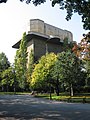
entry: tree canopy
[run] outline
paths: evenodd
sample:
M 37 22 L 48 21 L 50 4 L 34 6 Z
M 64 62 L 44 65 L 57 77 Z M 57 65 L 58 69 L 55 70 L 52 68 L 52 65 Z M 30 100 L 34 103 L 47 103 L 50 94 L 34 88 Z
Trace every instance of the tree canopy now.
M 64 8 L 67 12 L 67 14 L 66 19 L 69 20 L 70 20 L 73 14 L 73 13 L 77 13 L 82 17 L 82 21 L 84 24 L 83 25 L 84 29 L 89 30 L 90 30 L 90 11 L 89 13 L 90 9 L 90 0 L 53 0 L 52 2 L 52 6 L 56 5 L 54 4 L 59 4 L 60 5 L 60 9 L 64 10 Z
M 82 75 L 82 71 L 83 65 L 80 59 L 77 58 L 75 54 L 70 51 L 66 51 L 66 52 L 59 53 L 57 56 L 57 60 L 56 63 L 57 71 L 55 68 L 55 72 L 58 71 L 58 75 L 59 77 L 62 81 L 64 85 L 70 89 L 70 93 L 72 97 L 73 95 L 73 89 L 76 83 L 77 85 L 78 83 L 78 81 L 83 78 L 81 77 Z
M 27 45 L 26 47 L 27 44 L 26 33 L 24 33 L 21 41 L 19 50 L 17 50 L 15 58 L 15 67 L 16 75 L 19 85 L 19 86 L 21 89 L 25 89 L 26 85 L 26 77 L 27 63 Z
M 44 88 L 46 84 L 47 86 L 47 83 L 50 83 L 51 75 L 52 68 L 56 60 L 56 55 L 54 53 L 50 53 L 50 54 L 43 55 L 39 61 L 38 64 L 36 64 L 32 74 L 32 78 L 31 85 L 33 88 Z
M 86 34 L 84 34 L 84 37 L 79 44 L 77 44 L 75 43 L 73 48 L 72 49 L 72 50 L 76 55 L 78 57 L 81 59 L 88 60 L 90 61 L 90 32 Z
M 8 60 L 7 55 L 6 57 L 5 53 L 1 52 L 3 53 L 0 53 L 0 72 L 1 72 L 8 68 L 9 66 L 10 68 L 10 62 Z
M 14 83 L 14 76 L 13 69 L 14 68 L 10 67 L 9 68 L 3 71 L 2 74 L 1 87 L 2 85 L 4 91 L 6 88 L 7 93 L 9 91 L 10 87 L 12 87 Z
M 64 8 L 67 12 L 66 20 L 70 20 L 73 14 L 73 13 L 77 13 L 81 16 L 83 24 L 83 28 L 87 30 L 90 30 L 90 11 L 89 13 L 90 9 L 90 0 L 50 0 L 52 1 L 52 5 L 53 7 L 57 4 L 59 4 L 60 8 L 60 9 L 64 10 Z M 32 3 L 36 6 L 41 4 L 42 3 L 46 2 L 46 0 L 20 0 L 22 3 L 23 1 L 26 2 L 28 5 L 30 2 L 34 2 Z M 5 3 L 9 0 L 0 0 L 0 3 Z
M 0 0 L 0 3 L 6 3 L 8 1 L 6 0 Z

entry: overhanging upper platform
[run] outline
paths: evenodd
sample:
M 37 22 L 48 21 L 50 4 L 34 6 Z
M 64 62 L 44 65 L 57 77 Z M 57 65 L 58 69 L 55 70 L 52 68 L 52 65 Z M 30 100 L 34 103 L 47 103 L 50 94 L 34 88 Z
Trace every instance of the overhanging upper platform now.
M 27 36 L 26 34 L 27 38 L 27 42 L 28 42 L 34 38 L 40 38 L 41 40 L 45 40 L 46 42 L 50 42 L 56 44 L 62 44 L 62 42 L 59 37 L 55 36 L 51 36 L 42 34 L 37 32 L 30 32 L 32 31 L 28 32 Z M 21 40 L 20 39 L 17 43 L 12 46 L 12 48 L 14 48 L 19 49 Z

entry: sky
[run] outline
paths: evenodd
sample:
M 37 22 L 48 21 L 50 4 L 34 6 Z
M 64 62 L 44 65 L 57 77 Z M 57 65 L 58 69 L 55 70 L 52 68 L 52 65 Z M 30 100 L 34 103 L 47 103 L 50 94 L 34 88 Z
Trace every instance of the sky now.
M 73 15 L 71 20 L 70 21 L 66 21 L 65 16 L 66 16 L 66 12 L 64 9 L 64 11 L 59 9 L 59 5 L 57 5 L 54 7 L 51 6 L 51 2 L 48 1 L 50 0 L 47 0 L 47 2 L 43 4 L 39 5 L 36 7 L 32 4 L 27 4 L 24 2 L 20 2 L 20 0 L 9 0 L 7 1 L 9 2 L 0 4 L 0 53 L 3 52 L 4 52 L 11 64 L 12 63 L 14 62 L 15 52 L 16 54 L 16 49 L 12 48 L 12 44 L 13 45 L 22 38 L 23 33 L 28 30 L 27 29 L 29 24 L 30 19 L 40 19 L 44 21 L 44 22 L 52 25 L 65 30 L 71 31 L 73 34 L 73 40 L 79 43 L 80 41 L 83 37 L 83 33 L 87 33 L 89 31 L 85 31 L 83 28 L 83 23 L 81 21 L 81 17 L 77 14 L 75 14 Z

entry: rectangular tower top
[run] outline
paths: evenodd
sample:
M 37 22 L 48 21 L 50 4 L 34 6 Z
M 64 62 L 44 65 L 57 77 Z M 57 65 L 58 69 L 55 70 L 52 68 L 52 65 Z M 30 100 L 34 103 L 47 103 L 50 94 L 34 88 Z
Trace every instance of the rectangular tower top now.
M 73 35 L 70 31 L 61 29 L 52 25 L 46 23 L 42 20 L 38 19 L 31 19 L 29 24 L 29 28 L 28 32 L 33 31 L 31 32 L 36 32 L 51 36 L 51 35 L 54 36 L 58 37 L 63 40 L 65 39 L 63 38 L 68 38 L 69 41 L 73 41 Z

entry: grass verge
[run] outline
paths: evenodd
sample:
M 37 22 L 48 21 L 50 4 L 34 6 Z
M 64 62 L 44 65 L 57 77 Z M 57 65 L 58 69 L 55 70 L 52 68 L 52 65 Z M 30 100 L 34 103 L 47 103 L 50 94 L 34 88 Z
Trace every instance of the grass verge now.
M 31 94 L 29 92 L 0 92 L 0 95 L 20 95 Z
M 52 100 L 60 101 L 69 102 L 82 103 L 90 103 L 90 96 L 84 96 L 82 95 L 78 96 L 74 96 L 72 97 L 68 95 L 65 96 L 65 95 L 56 96 L 55 94 L 52 94 Z M 50 99 L 50 98 L 49 94 L 39 94 L 35 95 L 35 97 L 39 97 L 43 98 Z

